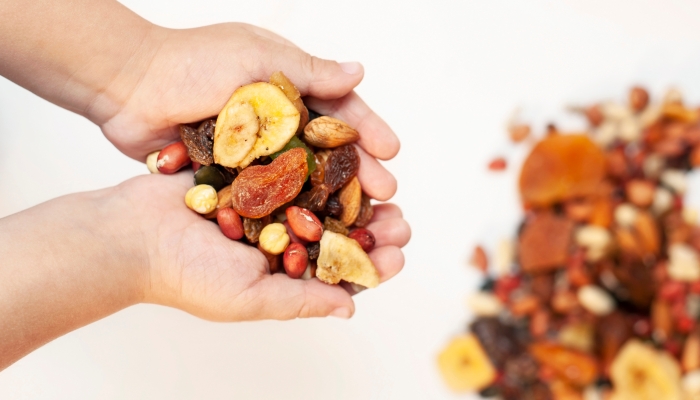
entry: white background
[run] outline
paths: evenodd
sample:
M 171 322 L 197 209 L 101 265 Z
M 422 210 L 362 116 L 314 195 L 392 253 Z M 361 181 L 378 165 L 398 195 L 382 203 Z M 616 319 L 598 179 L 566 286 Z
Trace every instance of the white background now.
M 503 125 L 513 109 L 521 106 L 539 133 L 550 119 L 575 129 L 581 120 L 561 116 L 563 105 L 601 98 L 622 98 L 632 83 L 644 83 L 657 97 L 668 85 L 678 85 L 696 105 L 700 97 L 700 6 L 689 1 L 422 1 L 406 1 L 176 0 L 124 0 L 126 5 L 155 23 L 178 29 L 226 21 L 243 21 L 272 29 L 319 57 L 364 63 L 367 76 L 357 91 L 392 125 L 404 144 L 398 158 L 386 164 L 399 180 L 399 191 L 393 201 L 401 205 L 413 229 L 413 239 L 405 249 L 407 263 L 403 273 L 380 288 L 357 296 L 357 313 L 351 321 L 323 320 L 221 324 L 206 322 L 176 310 L 147 305 L 135 306 L 56 340 L 0 373 L 0 399 L 452 399 L 435 368 L 436 354 L 451 336 L 463 329 L 469 317 L 463 303 L 467 293 L 480 282 L 464 263 L 477 239 L 490 244 L 514 231 L 518 213 L 513 174 L 490 175 L 484 168 L 490 157 L 503 154 L 515 163 L 523 153 L 508 144 Z M 63 110 L 0 78 L 0 216 L 8 215 L 60 195 L 108 186 L 145 172 L 145 167 L 121 155 L 102 137 L 99 129 L 80 117 Z

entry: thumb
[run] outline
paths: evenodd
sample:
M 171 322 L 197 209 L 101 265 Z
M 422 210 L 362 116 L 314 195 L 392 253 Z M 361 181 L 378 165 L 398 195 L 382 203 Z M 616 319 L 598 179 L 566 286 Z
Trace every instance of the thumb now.
M 361 81 L 364 75 L 363 66 L 357 62 L 345 62 L 341 63 L 331 60 L 322 59 L 311 55 L 293 46 L 271 46 L 267 52 L 267 58 L 262 73 L 258 78 L 266 81 L 273 72 L 282 71 L 299 90 L 302 96 L 312 96 L 323 100 L 340 98 L 351 92 Z
M 338 285 L 328 285 L 314 278 L 310 280 L 292 279 L 284 274 L 274 274 L 265 276 L 247 290 L 251 291 L 249 298 L 254 299 L 245 311 L 252 314 L 243 318 L 244 320 L 267 319 L 287 320 L 297 318 L 323 317 L 332 316 L 343 318 L 350 318 L 354 313 L 354 303 L 348 292 Z

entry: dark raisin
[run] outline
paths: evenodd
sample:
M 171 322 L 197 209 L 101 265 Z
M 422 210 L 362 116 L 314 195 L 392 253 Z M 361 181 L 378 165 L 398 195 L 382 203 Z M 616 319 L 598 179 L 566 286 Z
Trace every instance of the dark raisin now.
M 213 120 L 205 121 L 197 130 L 185 125 L 180 125 L 180 135 L 183 142 L 187 147 L 189 157 L 194 161 L 204 165 L 210 165 L 214 162 L 213 155 L 213 136 L 209 137 L 209 128 L 203 127 L 208 124 L 213 126 Z M 211 129 L 213 134 L 213 127 Z
M 216 121 L 213 119 L 209 119 L 201 123 L 197 130 L 197 133 L 204 136 L 213 141 Z
M 304 192 L 297 196 L 295 201 L 295 205 L 309 210 L 315 212 L 321 211 L 325 208 L 330 192 L 326 185 L 313 187 L 309 192 Z
M 314 242 L 312 243 L 311 243 L 306 246 L 308 254 L 309 260 L 315 260 L 318 258 L 320 251 L 320 242 Z
M 243 221 L 244 231 L 246 237 L 249 242 L 254 244 L 258 242 L 260 234 L 263 228 L 271 223 L 271 216 L 267 216 L 260 219 L 255 219 L 243 217 Z
M 342 234 L 348 236 L 349 231 L 342 222 L 336 219 L 330 217 L 326 217 L 324 221 L 324 230 L 326 230 L 337 233 Z
M 508 358 L 522 353 L 522 347 L 516 337 L 513 328 L 504 324 L 496 318 L 492 317 L 485 317 L 476 319 L 471 325 L 471 331 L 476 335 L 485 351 L 491 360 L 498 369 L 503 369 Z
M 333 150 L 327 160 L 325 167 L 325 185 L 327 185 L 331 194 L 339 189 L 348 182 L 356 175 L 360 165 L 360 159 L 359 154 L 353 145 L 344 145 Z
M 371 204 L 371 199 L 363 192 L 360 209 L 357 219 L 355 221 L 354 225 L 358 227 L 365 227 L 371 220 L 373 216 L 373 207 Z
M 326 203 L 325 212 L 331 216 L 338 217 L 342 214 L 343 206 L 338 197 L 339 196 L 330 196 Z
M 214 164 L 215 167 L 221 172 L 223 177 L 226 184 L 227 185 L 231 184 L 235 178 L 238 174 L 238 173 L 237 169 L 228 167 L 222 166 L 218 164 Z
M 521 384 L 529 384 L 535 382 L 537 379 L 539 368 L 535 360 L 527 353 L 523 353 L 517 356 L 509 358 L 505 363 L 504 372 L 507 378 L 512 380 Z

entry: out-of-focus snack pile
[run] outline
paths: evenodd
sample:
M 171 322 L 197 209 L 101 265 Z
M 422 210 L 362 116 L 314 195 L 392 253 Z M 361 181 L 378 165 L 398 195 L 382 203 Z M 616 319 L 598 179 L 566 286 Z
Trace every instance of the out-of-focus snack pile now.
M 532 141 L 529 125 L 512 124 L 509 135 L 514 142 L 530 141 L 533 146 L 520 171 L 519 190 L 525 216 L 514 241 L 501 242 L 493 252 L 495 263 L 491 263 L 483 246 L 476 246 L 470 263 L 485 274 L 480 290 L 469 297 L 468 303 L 475 316 L 464 334 L 454 338 L 438 356 L 438 365 L 447 384 L 456 391 L 477 392 L 483 397 L 509 400 L 540 399 L 683 400 L 700 399 L 700 237 L 696 211 L 684 205 L 684 195 L 687 189 L 686 174 L 700 163 L 700 109 L 684 103 L 680 93 L 674 89 L 655 102 L 644 88 L 634 87 L 624 104 L 609 102 L 573 109 L 587 119 L 591 129 L 582 133 L 565 133 L 550 125 L 543 139 Z M 506 159 L 495 159 L 488 168 L 496 171 L 506 169 Z

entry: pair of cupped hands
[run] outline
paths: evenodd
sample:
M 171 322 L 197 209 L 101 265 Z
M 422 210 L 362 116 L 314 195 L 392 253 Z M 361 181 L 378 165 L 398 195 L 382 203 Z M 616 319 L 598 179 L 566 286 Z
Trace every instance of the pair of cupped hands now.
M 364 72 L 360 63 L 338 63 L 313 57 L 274 33 L 246 24 L 230 23 L 181 31 L 154 27 L 149 39 L 144 41 L 133 63 L 137 72 L 119 73 L 80 113 L 99 125 L 107 139 L 129 157 L 143 161 L 147 154 L 179 139 L 178 125 L 216 116 L 236 88 L 249 83 L 267 80 L 274 71 L 283 71 L 298 88 L 308 107 L 322 114 L 339 118 L 357 129 L 361 137 L 357 145 L 362 160 L 358 176 L 364 190 L 370 197 L 384 202 L 396 193 L 397 181 L 377 160 L 390 160 L 400 149 L 399 140 L 390 128 L 353 90 L 362 80 Z M 184 171 L 174 175 L 146 175 L 133 178 L 111 189 L 98 206 L 114 217 L 115 222 L 104 225 L 105 230 L 122 233 L 112 246 L 128 249 L 140 301 L 175 307 L 210 320 L 231 321 L 334 316 L 348 319 L 355 311 L 352 288 L 322 283 L 318 279 L 294 280 L 283 274 L 270 274 L 267 260 L 256 248 L 226 239 L 215 224 L 190 211 L 184 204 L 184 194 L 192 185 L 192 171 Z M 410 229 L 396 204 L 376 204 L 373 220 L 368 227 L 376 236 L 376 247 L 369 255 L 377 268 L 382 282 L 394 277 L 404 266 L 404 258 L 401 249 L 410 239 Z

